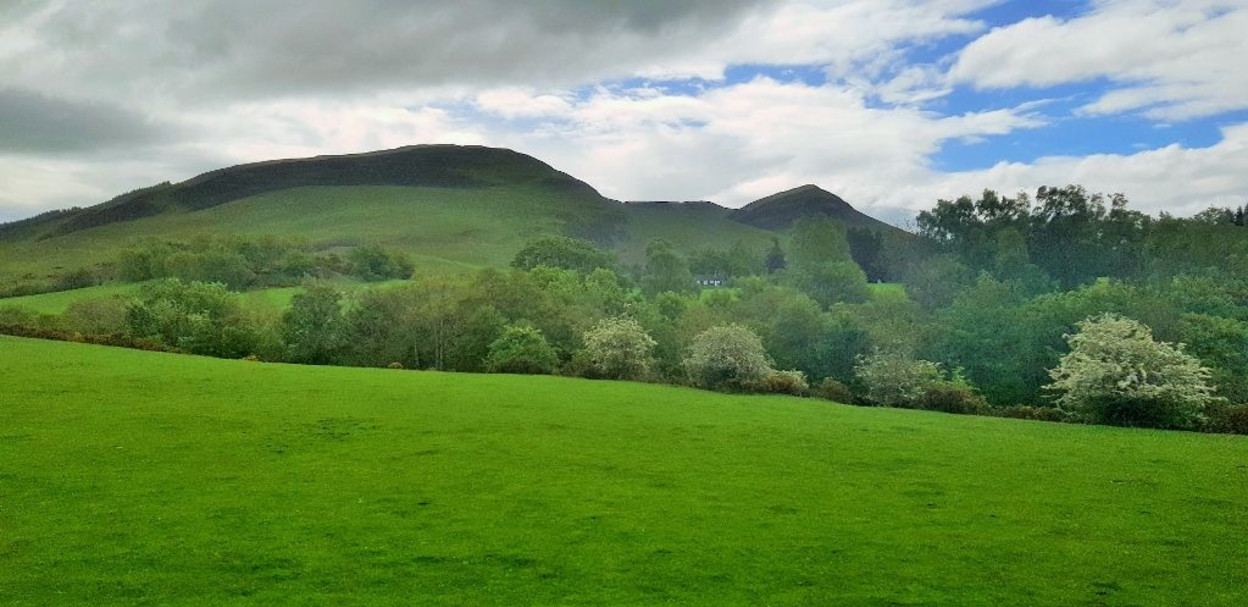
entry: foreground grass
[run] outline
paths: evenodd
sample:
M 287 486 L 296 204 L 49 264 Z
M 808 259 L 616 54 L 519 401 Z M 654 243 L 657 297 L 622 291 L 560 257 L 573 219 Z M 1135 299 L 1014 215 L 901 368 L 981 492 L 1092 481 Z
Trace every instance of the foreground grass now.
M 483 376 L 257 364 L 0 337 L 0 604 L 364 605 L 369 604 L 504 605 L 893 605 L 902 604 L 981 605 L 1243 605 L 1247 594 L 1248 441 L 1243 438 L 1077 426 L 851 407 L 791 398 L 735 397 L 668 387 L 539 377 Z

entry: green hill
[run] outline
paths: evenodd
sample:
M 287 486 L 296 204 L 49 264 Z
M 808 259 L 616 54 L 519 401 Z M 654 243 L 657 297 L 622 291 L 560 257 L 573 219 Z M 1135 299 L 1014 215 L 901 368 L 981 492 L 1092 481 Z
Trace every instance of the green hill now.
M 589 239 L 616 251 L 626 263 L 641 263 L 647 243 L 664 237 L 685 253 L 708 248 L 727 249 L 739 241 L 761 252 L 798 217 L 815 214 L 831 216 L 848 226 L 907 235 L 858 212 L 836 196 L 810 185 L 762 199 L 736 211 L 707 202 L 667 203 L 641 202 L 623 203 L 602 197 L 594 188 L 534 158 L 509 150 L 477 146 L 421 145 L 363 154 L 271 161 L 224 168 L 175 184 L 167 183 L 129 193 L 99 205 L 49 213 L 0 226 L 0 286 L 54 283 L 77 269 L 108 267 L 124 248 L 146 238 L 186 240 L 203 235 L 272 235 L 302 237 L 318 250 L 329 251 L 376 242 L 411 254 L 423 269 L 504 266 L 526 242 L 543 235 L 560 234 Z
M 847 228 L 855 228 L 902 236 L 908 233 L 858 211 L 840 197 L 814 185 L 808 184 L 757 200 L 731 213 L 731 218 L 742 223 L 768 230 L 779 231 L 786 230 L 798 219 L 810 216 L 822 216 L 831 218 Z
M 846 406 L 785 397 L 741 397 L 649 385 L 553 378 L 268 365 L 0 337 L 0 552 L 0 603 L 15 605 L 126 604 L 197 605 L 422 604 L 455 605 L 1072 605 L 1243 605 L 1248 598 L 1242 523 L 1248 515 L 1248 443 L 1245 438 L 1054 424 Z

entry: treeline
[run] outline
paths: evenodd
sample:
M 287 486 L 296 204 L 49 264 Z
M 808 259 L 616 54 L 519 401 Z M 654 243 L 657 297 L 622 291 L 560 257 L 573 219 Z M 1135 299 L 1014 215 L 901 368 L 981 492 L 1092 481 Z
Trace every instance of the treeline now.
M 416 268 L 408 255 L 375 243 L 352 247 L 344 251 L 316 252 L 305 240 L 275 236 L 205 235 L 186 241 L 146 239 L 123 249 L 117 259 L 89 268 L 70 270 L 41 281 L 30 273 L 12 284 L 0 285 L 0 298 L 30 295 L 89 287 L 113 280 L 140 282 L 165 278 L 175 278 L 185 281 L 221 283 L 234 290 L 296 286 L 309 279 L 345 276 L 371 281 L 409 278 Z
M 177 278 L 184 281 L 217 282 L 236 290 L 267 287 L 295 285 L 308 278 L 326 278 L 336 275 L 348 275 L 371 281 L 411 277 L 415 266 L 407 256 L 375 244 L 356 247 L 348 251 L 345 257 L 335 253 L 315 255 L 306 241 L 267 235 L 253 237 L 235 236 L 203 236 L 184 242 L 161 240 L 149 240 L 123 250 L 117 262 L 116 273 L 118 278 L 125 281 L 138 282 L 162 278 Z

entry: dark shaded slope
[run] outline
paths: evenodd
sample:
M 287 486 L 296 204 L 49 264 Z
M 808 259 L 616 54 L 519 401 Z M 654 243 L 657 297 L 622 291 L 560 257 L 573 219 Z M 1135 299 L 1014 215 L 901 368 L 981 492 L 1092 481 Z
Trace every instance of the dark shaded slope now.
M 397 186 L 459 188 L 477 188 L 508 185 L 537 185 L 568 197 L 603 203 L 609 202 L 590 186 L 532 157 L 505 149 L 477 146 L 421 145 L 369 153 L 271 161 L 240 165 L 209 172 L 178 184 L 164 184 L 126 194 L 100 205 L 20 222 L 23 226 L 4 226 L 0 238 L 8 233 L 27 235 L 41 226 L 43 237 L 57 236 L 111 223 L 134 220 L 168 211 L 198 211 L 267 192 L 310 186 Z
M 868 229 L 875 232 L 909 234 L 902 230 L 859 212 L 838 196 L 813 185 L 805 185 L 757 200 L 733 212 L 730 217 L 737 221 L 760 228 L 773 231 L 787 230 L 796 220 L 810 216 L 824 216 L 832 218 L 848 228 Z

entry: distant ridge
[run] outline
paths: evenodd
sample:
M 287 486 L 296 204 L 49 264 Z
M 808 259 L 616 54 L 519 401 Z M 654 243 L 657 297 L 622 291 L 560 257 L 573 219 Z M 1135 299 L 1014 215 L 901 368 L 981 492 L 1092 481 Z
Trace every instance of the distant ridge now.
M 771 231 L 784 231 L 799 219 L 811 216 L 824 216 L 834 219 L 848 228 L 856 228 L 888 233 L 904 231 L 858 211 L 840 197 L 813 184 L 808 184 L 759 199 L 732 212 L 730 217 L 736 221 Z
M 177 184 L 162 184 L 123 195 L 100 205 L 53 214 L 7 225 L 5 229 L 30 228 L 46 222 L 57 223 L 44 236 L 57 236 L 111 223 L 134 220 L 170 211 L 197 211 L 267 192 L 307 186 L 375 186 L 379 185 L 450 188 L 476 188 L 530 184 L 597 202 L 607 201 L 594 188 L 532 157 L 507 149 L 478 146 L 441 145 L 417 145 L 375 152 L 268 161 L 239 165 L 208 172 Z

